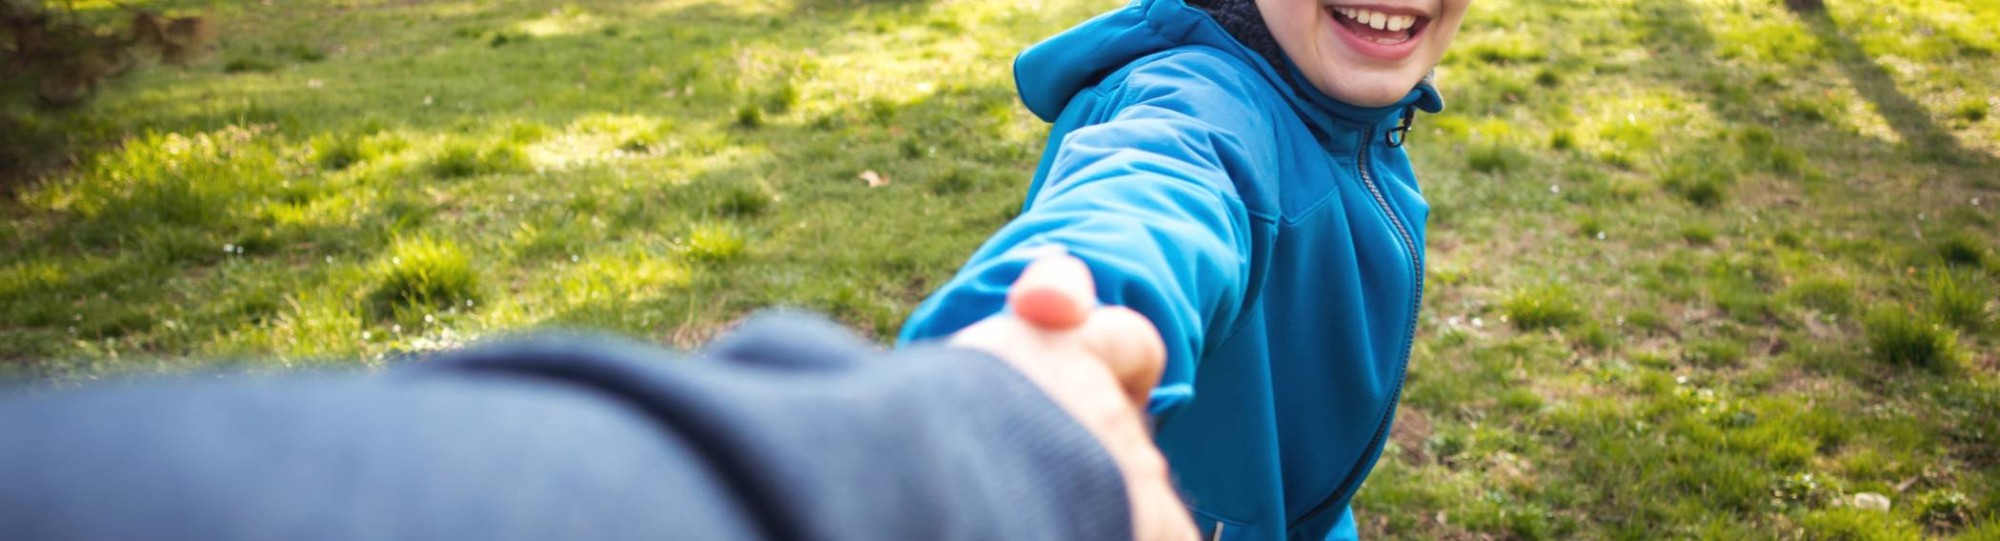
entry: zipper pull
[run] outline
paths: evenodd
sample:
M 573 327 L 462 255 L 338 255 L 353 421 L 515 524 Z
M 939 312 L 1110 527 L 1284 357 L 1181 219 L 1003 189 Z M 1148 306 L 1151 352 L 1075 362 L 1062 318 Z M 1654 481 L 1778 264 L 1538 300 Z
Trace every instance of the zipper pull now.
M 1398 126 L 1385 133 L 1385 141 L 1389 147 L 1394 148 L 1402 146 L 1407 138 L 1407 134 L 1413 126 L 1413 122 L 1416 110 L 1413 105 L 1404 108 Z

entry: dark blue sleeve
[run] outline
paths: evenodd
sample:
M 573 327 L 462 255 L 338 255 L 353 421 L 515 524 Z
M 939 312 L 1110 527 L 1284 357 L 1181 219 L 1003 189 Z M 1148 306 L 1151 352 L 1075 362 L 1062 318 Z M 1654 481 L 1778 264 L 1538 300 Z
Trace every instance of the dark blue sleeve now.
M 885 355 L 816 317 L 781 315 L 759 318 L 694 360 L 678 360 L 658 349 L 605 339 L 539 339 L 488 345 L 372 375 L 294 375 L 274 378 L 222 377 L 105 385 L 77 391 L 10 394 L 0 404 L 0 539 L 1130 539 L 1130 520 L 1121 477 L 1098 443 L 1035 387 L 997 358 L 965 350 L 924 347 Z

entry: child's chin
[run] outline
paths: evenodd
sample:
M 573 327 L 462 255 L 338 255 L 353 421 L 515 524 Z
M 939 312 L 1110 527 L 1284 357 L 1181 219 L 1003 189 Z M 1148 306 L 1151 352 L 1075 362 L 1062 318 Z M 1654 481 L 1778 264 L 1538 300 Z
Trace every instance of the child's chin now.
M 1421 75 L 1411 78 L 1398 75 L 1370 73 L 1339 76 L 1342 70 L 1333 69 L 1330 77 L 1322 77 L 1314 82 L 1314 86 L 1331 98 L 1350 105 L 1362 107 L 1380 107 L 1392 105 L 1405 98 L 1421 79 Z

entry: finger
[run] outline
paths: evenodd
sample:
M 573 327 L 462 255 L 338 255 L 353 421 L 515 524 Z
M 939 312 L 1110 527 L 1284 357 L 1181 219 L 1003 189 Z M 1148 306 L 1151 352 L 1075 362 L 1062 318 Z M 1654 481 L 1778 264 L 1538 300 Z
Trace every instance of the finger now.
M 1087 265 L 1080 259 L 1067 255 L 1052 255 L 1043 257 L 1029 264 L 1009 290 L 1008 302 L 1015 314 L 1033 326 L 1047 330 L 1069 330 L 1081 325 L 1087 320 L 1096 304 L 1094 283 Z
M 1172 484 L 1165 459 L 1152 443 L 1150 437 L 1141 433 L 1136 436 L 1138 443 L 1126 449 L 1120 465 L 1127 476 L 1127 491 L 1134 518 L 1135 539 L 1139 541 L 1190 541 L 1198 538 L 1198 531 Z
M 1134 407 L 1143 410 L 1148 402 L 1151 392 L 1161 379 L 1165 364 L 1165 346 L 1156 328 L 1147 318 L 1135 311 L 1122 307 L 1097 309 L 1078 332 L 1085 348 L 1107 364 Z

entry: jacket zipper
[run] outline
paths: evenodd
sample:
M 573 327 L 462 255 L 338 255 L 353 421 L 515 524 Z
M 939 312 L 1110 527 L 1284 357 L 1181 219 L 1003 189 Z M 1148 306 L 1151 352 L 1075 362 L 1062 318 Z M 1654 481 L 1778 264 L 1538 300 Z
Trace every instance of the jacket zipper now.
M 1420 252 L 1409 230 L 1400 219 L 1370 173 L 1368 154 L 1373 142 L 1374 127 L 1370 127 L 1363 138 L 1357 159 L 1359 173 L 1363 182 L 1397 232 L 1410 257 L 1414 287 L 1402 354 L 1402 362 L 1397 375 L 1391 402 L 1378 423 L 1377 429 L 1368 446 L 1364 448 L 1363 458 L 1355 464 L 1336 490 L 1311 510 L 1289 524 L 1287 530 L 1308 523 L 1329 510 L 1331 506 L 1351 491 L 1361 478 L 1367 464 L 1366 453 L 1379 448 L 1388 433 L 1395 411 L 1399 406 L 1401 393 L 1407 373 L 1407 366 L 1413 345 L 1418 313 L 1424 289 L 1423 263 Z

